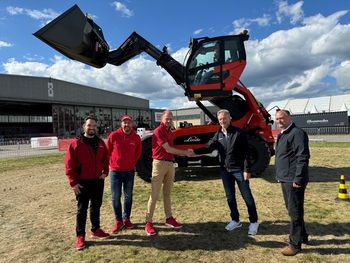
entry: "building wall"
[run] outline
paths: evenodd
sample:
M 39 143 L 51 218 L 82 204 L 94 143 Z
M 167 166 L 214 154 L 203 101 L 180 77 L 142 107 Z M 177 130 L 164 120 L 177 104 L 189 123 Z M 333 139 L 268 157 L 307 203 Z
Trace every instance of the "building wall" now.
M 174 124 L 175 128 L 177 128 L 185 124 L 199 125 L 203 125 L 209 122 L 210 120 L 206 115 L 200 108 L 196 107 L 196 108 L 181 109 L 173 110 L 172 111 L 174 118 Z M 208 106 L 209 111 L 215 116 L 216 116 L 216 112 L 218 111 L 218 108 L 214 106 Z
M 145 127 L 155 127 L 154 119 L 152 116 L 152 111 L 149 107 L 149 101 L 144 99 L 134 97 L 76 84 L 50 78 L 23 76 L 0 74 L 0 137 L 28 137 L 52 134 L 61 137 L 71 137 L 80 133 L 83 120 L 87 115 L 93 115 L 97 117 L 98 121 L 99 130 L 101 134 L 108 133 L 116 128 L 120 127 L 120 119 L 123 114 L 131 115 L 134 119 L 136 124 Z

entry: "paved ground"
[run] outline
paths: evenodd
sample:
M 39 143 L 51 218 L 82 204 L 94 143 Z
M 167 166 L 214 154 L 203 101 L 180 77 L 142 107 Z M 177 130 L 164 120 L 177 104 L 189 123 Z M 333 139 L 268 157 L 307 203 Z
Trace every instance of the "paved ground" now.
M 313 136 L 309 136 L 310 141 L 317 141 L 334 142 L 350 142 L 350 135 L 311 135 Z

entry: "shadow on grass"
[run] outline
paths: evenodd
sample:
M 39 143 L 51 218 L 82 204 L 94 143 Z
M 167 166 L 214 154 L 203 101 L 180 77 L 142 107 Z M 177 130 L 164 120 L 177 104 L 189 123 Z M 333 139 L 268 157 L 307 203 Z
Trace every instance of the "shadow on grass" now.
M 247 235 L 248 224 L 243 224 L 242 229 L 230 232 L 225 230 L 225 223 L 219 222 L 205 222 L 207 223 L 190 224 L 186 224 L 183 228 L 176 230 L 164 227 L 163 225 L 154 225 L 159 234 L 157 235 L 149 237 L 144 232 L 144 225 L 139 225 L 138 228 L 142 230 L 142 235 L 132 234 L 124 234 L 122 232 L 111 239 L 102 241 L 89 241 L 88 244 L 95 245 L 109 245 L 130 246 L 151 247 L 163 250 L 176 251 L 184 251 L 201 249 L 210 251 L 237 250 L 246 247 L 249 243 L 268 248 L 278 248 L 283 246 L 283 242 L 273 240 L 269 241 L 258 241 Z
M 309 174 L 310 182 L 339 182 L 340 178 L 340 175 L 348 175 L 348 178 L 344 178 L 347 180 L 350 180 L 350 167 L 329 168 L 325 167 L 312 166 L 310 167 L 309 168 Z M 273 165 L 269 165 L 269 166 L 265 171 L 260 177 L 266 180 L 271 183 L 276 183 L 275 170 L 275 166 Z
M 226 223 L 218 222 L 211 222 L 191 224 L 185 224 L 183 228 L 178 230 L 170 229 L 163 226 L 154 224 L 159 234 L 151 237 L 146 236 L 143 229 L 144 225 L 136 225 L 136 229 L 128 233 L 123 231 L 119 234 L 110 239 L 102 241 L 89 241 L 88 245 L 108 245 L 146 247 L 156 248 L 161 250 L 176 251 L 181 251 L 196 250 L 200 249 L 210 251 L 237 250 L 252 245 L 271 249 L 284 247 L 287 244 L 283 241 L 279 241 L 272 237 L 271 240 L 265 240 L 267 235 L 275 236 L 280 235 L 286 238 L 289 230 L 289 222 L 285 221 L 271 222 L 273 221 L 265 221 L 260 224 L 259 235 L 255 238 L 247 235 L 248 223 L 243 223 L 242 228 L 229 232 L 224 229 Z M 321 224 L 315 222 L 311 222 L 306 224 L 310 233 L 310 242 L 303 251 L 307 253 L 334 254 L 350 253 L 349 249 L 336 247 L 339 245 L 350 244 L 350 239 L 320 239 L 319 236 L 334 235 L 341 237 L 348 233 L 350 229 L 350 223 L 340 224 L 341 223 Z M 326 248 L 316 247 L 323 245 L 333 245 L 333 248 Z M 136 234 L 135 231 L 142 231 L 141 235 Z M 313 232 L 317 235 L 317 239 L 313 236 Z
M 220 179 L 220 167 L 191 167 L 189 168 L 182 168 L 177 170 L 176 175 L 176 181 L 190 181 L 213 180 Z M 340 175 L 345 175 L 345 179 L 350 181 L 350 167 L 329 168 L 325 167 L 309 167 L 309 174 L 310 182 L 339 182 L 340 178 Z M 262 175 L 256 177 L 262 178 L 267 181 L 271 183 L 277 183 L 275 176 L 275 166 L 270 164 Z
M 182 168 L 178 168 L 176 172 L 176 181 L 194 181 L 209 180 L 213 180 L 220 179 L 220 167 L 216 166 L 212 166 L 214 167 L 194 167 Z
M 311 236 L 311 240 L 313 235 L 320 236 L 333 235 L 339 237 L 343 236 L 346 234 L 350 233 L 350 222 L 341 223 L 337 222 L 327 224 L 323 224 L 316 222 L 306 222 L 306 228 L 308 232 Z M 287 235 L 289 232 L 289 221 L 265 221 L 260 224 L 259 229 L 259 235 Z M 343 243 L 347 241 L 342 239 L 341 240 L 333 239 L 334 244 Z M 312 244 L 313 243 L 318 244 L 317 240 L 313 240 Z M 329 239 L 329 244 L 332 244 L 332 239 Z

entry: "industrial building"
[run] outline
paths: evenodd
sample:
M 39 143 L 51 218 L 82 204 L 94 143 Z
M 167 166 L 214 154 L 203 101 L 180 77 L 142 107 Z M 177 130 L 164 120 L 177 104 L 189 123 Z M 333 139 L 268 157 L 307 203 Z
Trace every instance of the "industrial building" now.
M 274 109 L 284 109 L 289 110 L 293 118 L 293 121 L 300 127 L 304 129 L 307 133 L 312 135 L 317 134 L 350 134 L 350 94 L 343 94 L 345 95 L 328 96 L 299 99 L 291 99 L 271 102 L 267 107 L 267 108 L 274 119 Z
M 191 108 L 179 109 L 172 110 L 173 115 L 174 125 L 176 128 L 191 125 L 201 125 L 209 123 L 210 121 L 209 117 L 200 109 L 200 108 L 196 107 L 195 108 Z M 219 109 L 218 107 L 214 106 L 207 106 L 207 109 L 216 116 L 216 114 Z
M 134 118 L 135 122 L 138 127 L 154 127 L 159 124 L 155 117 L 161 110 L 150 109 L 148 100 L 125 95 L 51 78 L 14 75 L 0 74 L 0 138 L 5 139 L 9 137 L 26 138 L 36 136 L 57 136 L 61 138 L 71 137 L 80 133 L 83 120 L 87 115 L 94 115 L 98 120 L 99 134 L 109 133 L 120 125 L 120 117 L 124 114 L 129 114 Z

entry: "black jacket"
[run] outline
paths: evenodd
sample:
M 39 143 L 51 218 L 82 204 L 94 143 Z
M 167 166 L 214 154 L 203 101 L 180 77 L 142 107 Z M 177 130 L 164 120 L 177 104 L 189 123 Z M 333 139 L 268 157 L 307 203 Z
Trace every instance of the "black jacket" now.
M 227 140 L 221 129 L 217 132 L 215 134 L 208 144 L 208 147 L 194 150 L 195 154 L 201 154 L 218 149 L 220 155 L 221 167 L 225 167 L 229 171 L 243 171 L 250 172 L 251 166 L 249 155 L 249 151 L 247 137 L 243 131 L 233 126 L 229 126 L 227 130 Z
M 277 179 L 281 182 L 293 182 L 299 184 L 305 184 L 309 181 L 308 168 L 310 155 L 308 141 L 309 141 L 306 132 L 296 126 L 293 122 L 291 126 L 277 137 L 275 160 L 276 175 Z

